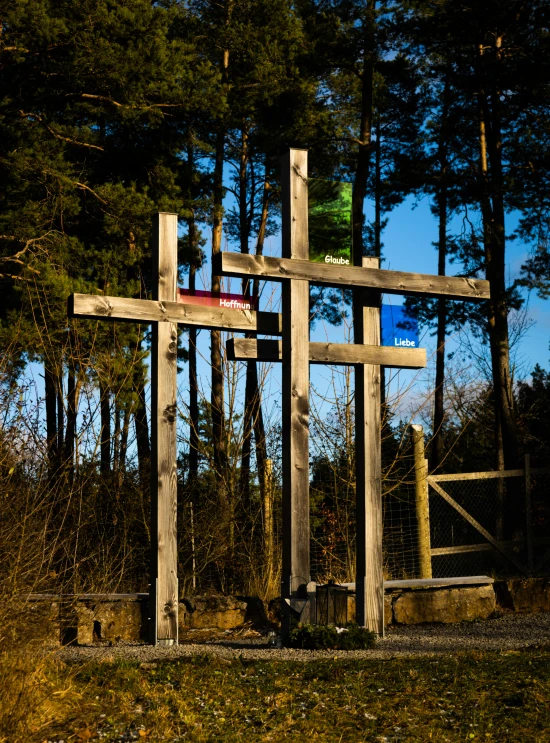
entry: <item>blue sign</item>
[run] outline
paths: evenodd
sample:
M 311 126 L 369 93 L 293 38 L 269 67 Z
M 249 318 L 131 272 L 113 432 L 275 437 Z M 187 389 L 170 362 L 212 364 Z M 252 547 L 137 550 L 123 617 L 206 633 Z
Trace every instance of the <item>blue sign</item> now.
M 409 316 L 406 312 L 404 306 L 383 304 L 381 315 L 381 328 L 382 340 L 381 345 L 387 346 L 415 348 L 419 348 L 419 340 L 418 323 L 416 319 Z

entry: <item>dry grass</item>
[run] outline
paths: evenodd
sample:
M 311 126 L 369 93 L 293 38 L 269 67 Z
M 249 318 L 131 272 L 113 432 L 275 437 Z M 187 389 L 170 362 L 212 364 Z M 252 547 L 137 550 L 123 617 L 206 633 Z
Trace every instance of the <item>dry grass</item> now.
M 318 661 L 309 663 L 224 661 L 203 656 L 172 662 L 139 664 L 135 662 L 114 661 L 67 667 L 51 662 L 43 681 L 50 693 L 29 716 L 26 736 L 17 739 L 31 742 L 96 740 L 113 741 L 142 740 L 247 742 L 309 739 L 336 742 L 483 741 L 546 743 L 550 737 L 550 648 L 542 648 L 523 651 L 461 654 L 435 659 L 395 659 L 387 661 Z

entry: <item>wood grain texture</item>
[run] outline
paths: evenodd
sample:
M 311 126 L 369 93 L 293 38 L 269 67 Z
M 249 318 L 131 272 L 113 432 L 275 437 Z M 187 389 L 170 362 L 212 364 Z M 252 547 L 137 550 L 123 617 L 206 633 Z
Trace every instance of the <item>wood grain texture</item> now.
M 432 548 L 431 551 L 431 557 L 452 554 L 457 554 L 490 551 L 494 551 L 495 548 L 489 543 L 485 542 L 485 543 L 451 546 L 452 547 Z
M 68 306 L 68 316 L 86 319 L 96 319 L 100 318 L 145 323 L 174 323 L 208 329 L 214 328 L 239 332 L 256 332 L 268 335 L 280 335 L 282 330 L 281 314 L 266 312 L 259 312 L 185 304 L 173 301 L 137 299 L 131 299 L 109 296 L 74 294 L 69 297 Z
M 425 458 L 425 451 L 423 427 L 418 424 L 411 425 L 414 455 L 415 481 L 415 505 L 417 528 L 417 545 L 420 579 L 432 579 L 430 531 L 429 500 L 427 477 L 428 473 L 428 462 Z
M 379 365 L 357 365 L 355 370 L 356 446 L 356 527 L 357 533 L 356 578 L 357 624 L 366 627 L 380 636 L 384 637 L 384 603 L 382 545 L 381 445 L 381 429 L 380 408 L 381 402 Z M 354 295 L 354 339 L 356 344 L 380 345 L 380 292 L 355 290 Z M 379 263 L 378 258 L 362 258 L 362 265 L 375 270 Z
M 309 362 L 317 364 L 352 365 L 361 364 L 377 364 L 392 368 L 426 368 L 426 349 L 394 348 L 390 346 L 370 346 L 354 344 L 344 344 L 309 342 Z M 254 360 L 262 362 L 278 362 L 282 360 L 282 341 L 263 339 L 233 338 L 227 341 L 228 358 L 232 360 Z
M 510 477 L 522 477 L 524 474 L 524 470 L 520 469 L 512 470 L 492 471 L 472 473 L 445 474 L 437 475 L 428 475 L 428 482 L 440 482 L 461 481 L 490 479 L 494 479 Z
M 282 347 L 283 355 L 282 378 L 283 497 L 283 532 L 282 589 L 283 633 L 290 631 L 290 611 L 286 598 L 292 603 L 307 598 L 307 585 L 310 581 L 309 530 L 309 285 L 307 281 L 290 281 L 282 287 L 283 331 Z M 307 259 L 309 254 L 308 223 L 307 151 L 291 149 L 282 159 L 282 254 L 290 260 Z M 308 617 L 302 616 L 302 621 L 308 621 Z
M 451 299 L 467 299 L 471 301 L 486 300 L 490 298 L 488 281 L 461 277 L 452 277 L 404 272 L 357 266 L 341 266 L 312 262 L 306 259 L 293 259 L 241 254 L 230 252 L 223 252 L 218 255 L 214 264 L 216 270 L 225 275 L 238 276 L 246 278 L 252 276 L 274 280 L 295 279 L 331 286 L 362 287 L 376 289 L 385 293 L 393 294 L 420 295 L 430 297 L 443 297 Z
M 431 551 L 432 556 L 472 552 L 487 551 L 494 551 L 495 549 L 493 545 L 487 542 L 483 543 L 436 548 L 432 548 Z M 514 541 L 505 541 L 500 543 L 506 548 L 512 549 L 517 548 L 522 549 L 525 545 L 524 540 L 516 540 Z M 550 538 L 533 538 L 533 545 L 539 546 L 550 543 Z
M 524 565 L 518 560 L 512 551 L 505 547 L 503 543 L 497 540 L 475 519 L 459 504 L 436 482 L 431 481 L 429 485 L 460 514 L 494 547 L 518 568 L 522 573 L 526 575 L 528 571 Z
M 177 325 L 172 322 L 155 322 L 152 328 L 151 357 L 151 596 L 150 608 L 153 627 L 152 638 L 154 644 L 178 644 L 178 597 L 176 512 L 177 508 L 177 458 L 176 435 L 177 409 Z M 153 283 L 157 304 L 176 301 L 177 264 L 177 215 L 162 213 L 157 216 L 154 225 Z
M 403 589 L 419 589 L 435 587 L 453 586 L 476 585 L 482 584 L 489 585 L 494 583 L 494 579 L 488 576 L 470 576 L 466 577 L 437 578 L 429 579 L 392 580 L 384 581 L 384 590 Z M 351 582 L 341 584 L 348 587 L 348 590 L 353 592 L 356 588 L 356 582 Z

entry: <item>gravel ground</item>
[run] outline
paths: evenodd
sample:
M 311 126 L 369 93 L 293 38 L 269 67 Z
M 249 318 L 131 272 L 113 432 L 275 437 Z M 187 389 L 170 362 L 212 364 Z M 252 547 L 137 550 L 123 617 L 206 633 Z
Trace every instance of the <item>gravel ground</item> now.
M 120 644 L 115 646 L 77 647 L 65 647 L 59 653 L 61 659 L 70 663 L 86 662 L 90 660 L 109 661 L 115 658 L 124 658 L 146 663 L 172 660 L 199 654 L 208 654 L 227 660 L 232 660 L 240 657 L 244 660 L 297 661 L 307 661 L 330 658 L 350 659 L 354 658 L 377 659 L 387 659 L 399 657 L 424 656 L 475 650 L 511 651 L 531 647 L 550 646 L 550 611 L 534 614 L 508 614 L 484 621 L 447 625 L 440 624 L 394 627 L 388 628 L 385 639 L 378 642 L 375 649 L 362 651 L 310 651 L 271 647 L 267 643 L 267 638 L 258 632 L 246 631 L 209 635 L 209 641 L 193 642 L 193 633 L 187 633 L 184 642 L 178 646 L 165 648 L 134 644 Z M 206 636 L 197 632 L 195 638 L 204 640 Z

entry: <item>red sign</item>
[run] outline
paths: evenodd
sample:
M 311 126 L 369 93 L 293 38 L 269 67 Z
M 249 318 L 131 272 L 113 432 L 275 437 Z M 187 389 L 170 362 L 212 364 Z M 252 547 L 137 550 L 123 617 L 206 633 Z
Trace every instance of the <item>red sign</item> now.
M 215 294 L 211 292 L 198 290 L 191 294 L 188 289 L 178 288 L 177 301 L 181 303 L 241 310 L 256 310 L 258 302 L 257 298 L 234 294 L 224 293 Z

